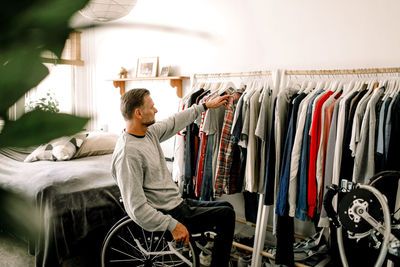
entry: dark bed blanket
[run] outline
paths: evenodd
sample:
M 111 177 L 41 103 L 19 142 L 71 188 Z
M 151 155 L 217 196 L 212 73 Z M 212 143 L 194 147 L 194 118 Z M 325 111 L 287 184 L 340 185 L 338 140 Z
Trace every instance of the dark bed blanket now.
M 36 261 L 36 266 L 56 266 L 72 254 L 77 243 L 85 237 L 88 233 L 101 227 L 109 227 L 123 215 L 118 201 L 120 193 L 110 173 L 111 154 L 107 155 L 90 157 L 58 162 L 42 161 L 27 163 L 20 161 L 26 154 L 18 153 L 22 151 L 7 150 L 0 153 L 0 186 L 25 195 L 35 203 L 41 213 L 41 223 L 43 231 L 40 239 L 29 242 L 30 251 L 35 253 Z

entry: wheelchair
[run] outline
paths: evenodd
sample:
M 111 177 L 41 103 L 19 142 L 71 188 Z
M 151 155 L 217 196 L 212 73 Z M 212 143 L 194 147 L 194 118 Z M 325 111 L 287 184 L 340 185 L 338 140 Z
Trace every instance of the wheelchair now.
M 161 231 L 150 232 L 145 230 L 134 222 L 130 217 L 126 215 L 111 227 L 103 242 L 101 253 L 101 267 L 107 267 L 136 266 L 140 267 L 163 266 L 200 267 L 199 256 L 201 252 L 206 256 L 212 254 L 211 250 L 208 248 L 207 243 L 211 241 L 214 234 L 216 233 L 210 232 L 191 234 L 188 247 L 182 242 L 176 242 L 173 238 L 171 233 L 167 230 L 163 232 Z
M 397 191 L 400 186 L 400 172 L 396 171 L 385 171 L 377 174 L 369 180 L 368 184 L 355 184 L 346 180 L 342 180 L 340 186 L 334 185 L 329 186 L 324 198 L 324 206 L 328 216 L 336 229 L 338 247 L 341 261 L 344 267 L 349 267 L 349 262 L 347 256 L 352 256 L 353 265 L 360 266 L 360 261 L 372 258 L 372 260 L 366 264 L 376 267 L 385 266 L 400 266 L 400 231 L 399 208 Z M 346 242 L 360 248 L 364 259 L 358 258 L 353 255 L 346 255 Z M 333 207 L 332 202 L 335 195 L 338 195 L 337 213 Z M 373 263 L 373 257 L 378 258 Z

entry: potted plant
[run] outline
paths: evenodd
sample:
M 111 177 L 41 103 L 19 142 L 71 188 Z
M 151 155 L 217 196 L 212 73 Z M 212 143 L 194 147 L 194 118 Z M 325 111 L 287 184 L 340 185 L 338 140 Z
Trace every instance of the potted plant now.
M 60 111 L 59 106 L 59 102 L 50 91 L 48 91 L 45 96 L 40 98 L 36 100 L 32 100 L 28 102 L 25 107 L 25 111 L 30 111 L 35 109 L 44 111 L 52 113 L 57 113 Z

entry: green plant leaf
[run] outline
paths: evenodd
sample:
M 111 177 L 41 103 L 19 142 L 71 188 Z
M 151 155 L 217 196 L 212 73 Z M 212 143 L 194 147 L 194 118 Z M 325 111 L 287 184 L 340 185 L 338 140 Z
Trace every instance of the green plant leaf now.
M 56 56 L 60 57 L 64 46 L 66 37 L 71 31 L 68 25 L 69 20 L 73 13 L 84 7 L 89 0 L 3 0 L 0 13 L 0 117 L 6 120 L 6 111 L 28 91 L 38 85 L 48 74 L 47 68 L 42 64 L 41 53 L 46 50 L 52 51 Z M 16 121 L 6 121 L 4 127 L 0 133 L 0 147 L 9 146 L 28 146 L 43 143 L 60 136 L 73 134 L 82 129 L 87 122 L 89 118 L 80 118 L 65 114 L 58 114 L 41 111 L 36 102 L 30 101 L 29 106 L 32 111 L 24 115 Z M 0 229 L 10 229 L 13 233 L 22 234 L 33 240 L 39 232 L 37 214 L 30 202 L 13 193 L 0 188 Z M 49 109 L 59 110 L 53 103 Z
M 17 101 L 28 91 L 35 86 L 49 74 L 48 69 L 41 63 L 40 58 L 36 53 L 33 54 L 28 51 L 26 51 L 19 49 L 15 49 L 14 52 L 7 57 L 9 59 L 5 65 L 0 65 L 0 114 L 2 114 Z
M 45 50 L 49 50 L 55 53 L 57 57 L 60 57 L 64 46 L 65 39 L 71 31 L 68 25 L 71 16 L 76 12 L 85 6 L 88 0 L 34 0 L 29 3 L 25 3 L 21 4 L 20 1 L 7 0 L 4 6 L 11 10 L 19 9 L 15 17 L 15 13 L 1 18 L 0 27 L 2 33 L 0 36 L 0 47 L 6 48 L 13 47 L 17 44 L 27 44 L 27 48 L 39 48 Z
M 40 46 L 53 52 L 54 52 L 57 57 L 61 58 L 61 53 L 64 47 L 64 43 L 69 34 L 72 30 L 68 27 L 69 20 L 74 13 L 81 9 L 87 4 L 88 0 L 43 0 L 38 2 L 29 9 L 24 12 L 17 23 L 21 26 L 20 30 L 23 31 L 27 30 L 35 34 L 39 37 L 34 39 L 35 42 L 40 42 Z
M 34 240 L 38 237 L 37 234 L 41 232 L 40 229 L 40 218 L 39 213 L 32 203 L 18 194 L 6 190 L 0 187 L 0 228 L 30 239 L 30 240 Z
M 72 135 L 82 130 L 88 121 L 88 118 L 77 117 L 72 115 L 59 113 L 51 113 L 36 109 L 23 115 L 16 121 L 8 121 L 5 125 L 0 135 L 0 147 L 10 146 L 21 147 L 25 147 L 42 144 L 58 137 Z

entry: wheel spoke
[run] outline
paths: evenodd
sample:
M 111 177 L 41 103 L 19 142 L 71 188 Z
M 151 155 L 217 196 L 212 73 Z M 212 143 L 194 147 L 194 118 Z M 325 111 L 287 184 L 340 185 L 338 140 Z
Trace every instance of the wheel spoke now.
M 132 258 L 143 262 L 144 260 L 138 258 L 125 252 L 119 250 L 113 247 L 110 248 L 115 251 L 130 257 Z
M 153 233 L 155 232 L 151 232 L 150 244 L 149 251 L 149 252 L 153 251 L 150 249 L 152 248 L 153 238 Z
M 161 252 L 165 251 L 168 246 L 168 242 L 163 248 L 163 249 L 159 251 Z M 160 254 L 155 256 L 151 259 L 153 260 L 165 254 Z M 166 243 L 165 239 L 163 239 L 163 243 Z
M 139 249 L 123 238 L 119 235 L 118 234 L 118 238 L 119 238 L 129 245 L 130 246 L 136 250 L 140 253 L 141 253 L 141 255 L 145 257 L 146 255 Z
M 147 251 L 151 251 L 149 249 L 149 245 L 148 247 L 146 236 L 143 228 L 141 228 L 144 240 L 147 250 Z
M 160 243 L 163 239 L 164 235 L 166 231 L 164 231 L 159 240 L 154 250 L 155 251 L 156 251 Z
M 121 259 L 119 260 L 109 260 L 109 262 L 126 262 L 135 261 L 139 261 L 136 259 Z
M 127 228 L 131 236 L 133 241 L 137 240 L 136 239 L 133 234 L 129 226 L 127 226 Z M 143 255 L 143 252 L 142 253 Z
M 179 262 L 172 260 L 170 261 L 166 261 L 154 262 L 152 263 L 156 266 L 178 266 L 184 264 L 183 261 L 177 261 Z

